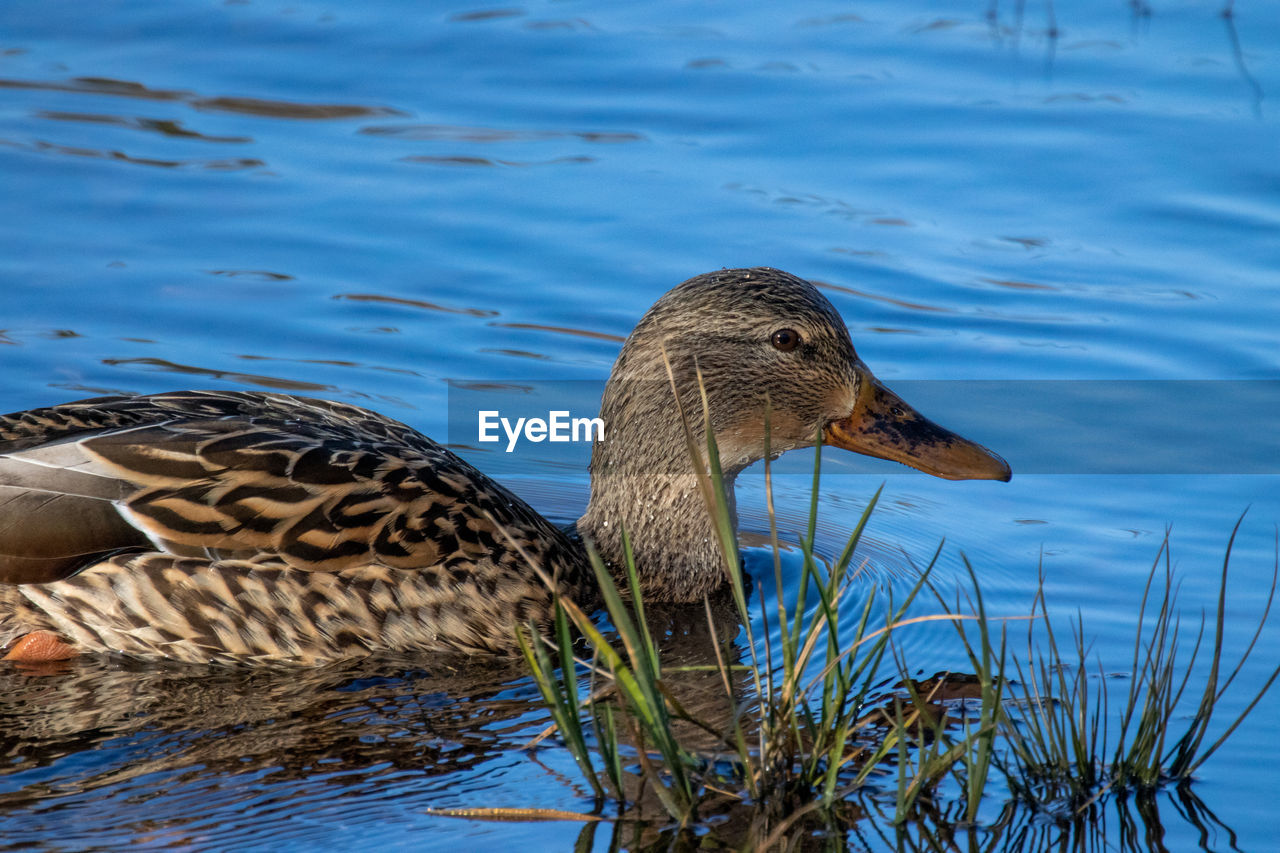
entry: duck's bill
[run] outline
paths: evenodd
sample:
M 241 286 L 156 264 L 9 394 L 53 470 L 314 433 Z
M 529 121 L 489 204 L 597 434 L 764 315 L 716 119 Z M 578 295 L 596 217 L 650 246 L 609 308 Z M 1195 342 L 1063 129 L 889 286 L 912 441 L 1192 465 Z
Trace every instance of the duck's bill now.
M 987 479 L 1007 481 L 1012 477 L 1007 463 L 997 454 L 934 423 L 921 415 L 868 373 L 864 378 L 857 402 L 849 415 L 828 425 L 824 432 L 824 442 L 829 445 L 905 464 L 932 475 L 948 479 Z

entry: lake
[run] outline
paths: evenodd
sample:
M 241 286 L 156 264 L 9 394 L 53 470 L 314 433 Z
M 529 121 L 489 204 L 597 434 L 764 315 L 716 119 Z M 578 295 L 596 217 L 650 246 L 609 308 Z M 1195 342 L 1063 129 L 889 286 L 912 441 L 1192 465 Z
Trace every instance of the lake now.
M 12 0 L 0 8 L 0 410 L 11 411 L 104 394 L 198 388 L 281 391 L 366 405 L 450 443 L 558 523 L 574 521 L 587 502 L 586 451 L 545 445 L 519 455 L 479 444 L 467 425 L 487 396 L 504 405 L 532 387 L 550 387 L 588 414 L 623 339 L 654 299 L 682 280 L 719 267 L 774 266 L 816 282 L 846 320 L 859 354 L 882 380 L 943 424 L 1007 456 L 1012 482 L 946 482 L 834 450 L 825 453 L 818 550 L 833 557 L 879 484 L 885 490 L 859 551 L 870 586 L 902 591 L 945 539 L 934 581 L 949 591 L 967 585 L 962 555 L 978 570 L 989 614 L 1025 616 L 1041 581 L 1054 618 L 1083 624 L 1100 672 L 1121 685 L 1132 671 L 1132 638 L 1146 576 L 1168 531 L 1184 628 L 1213 608 L 1228 536 L 1247 509 L 1232 557 L 1225 649 L 1238 657 L 1252 638 L 1276 561 L 1280 460 L 1276 440 L 1280 297 L 1280 20 L 1275 4 L 1196 2 L 977 2 L 611 3 L 571 0 L 509 4 L 249 0 L 110 3 Z M 46 678 L 0 667 L 0 850 L 469 848 L 642 846 L 607 823 L 489 821 L 429 813 L 481 807 L 590 811 L 591 799 L 563 748 L 521 749 L 548 721 L 520 668 L 385 658 L 297 673 L 192 670 L 88 659 Z M 1124 848 L 1116 810 L 1074 849 L 1268 849 L 1280 831 L 1274 800 L 1280 721 L 1272 698 L 1263 702 L 1200 772 L 1192 788 L 1213 819 L 1189 817 L 1172 791 L 1160 801 L 1159 839 Z M 949 625 L 930 622 L 901 632 L 901 655 L 921 674 L 968 665 Z M 808 512 L 810 452 L 787 456 L 774 487 L 782 538 L 794 543 Z M 1280 635 L 1272 624 L 1218 709 L 1225 727 L 1276 665 Z M 738 482 L 743 541 L 769 533 L 759 466 Z M 859 849 L 894 849 L 874 817 L 845 843 Z M 1036 830 L 1028 851 L 1058 845 L 1051 821 Z M 773 569 L 756 549 L 746 567 L 767 585 Z M 992 789 L 982 819 L 994 821 L 1004 799 Z

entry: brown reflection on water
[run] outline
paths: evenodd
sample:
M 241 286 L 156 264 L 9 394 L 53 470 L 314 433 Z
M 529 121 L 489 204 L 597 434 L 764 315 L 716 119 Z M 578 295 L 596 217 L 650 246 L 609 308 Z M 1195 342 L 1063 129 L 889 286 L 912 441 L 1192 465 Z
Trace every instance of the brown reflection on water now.
M 250 354 L 238 354 L 234 357 L 242 360 L 330 366 L 376 371 L 416 377 L 422 377 L 422 373 L 413 369 L 374 364 L 342 359 L 322 359 L 288 358 Z
M 955 313 L 954 309 L 946 307 L 902 300 L 880 294 L 876 294 L 823 281 L 813 280 L 813 284 L 819 288 L 854 296 L 858 298 L 890 304 L 900 308 L 914 311 L 940 313 Z
M 517 349 L 503 348 L 480 348 L 476 352 L 496 354 L 510 357 L 523 358 L 537 360 L 552 360 L 552 355 Z
M 618 342 L 625 342 L 625 336 L 589 330 L 539 324 L 514 322 L 492 322 L 490 326 L 513 329 L 541 331 L 556 334 L 585 337 L 594 339 Z
M 295 277 L 291 275 L 262 270 L 207 270 L 208 274 L 218 276 L 237 278 L 248 278 L 256 281 L 271 282 L 294 281 Z
M 978 280 L 1001 287 L 1010 289 L 1023 290 L 1055 291 L 1060 290 L 1060 288 L 1050 285 L 1024 281 L 999 279 L 983 277 Z
M 0 78 L 0 88 L 9 88 L 117 96 L 156 101 L 181 101 L 198 110 L 212 112 L 225 112 L 294 120 L 329 120 L 376 116 L 400 116 L 406 114 L 388 107 L 347 104 L 309 104 L 283 100 L 233 96 L 202 96 L 188 90 L 152 89 L 141 83 L 98 77 L 77 77 L 62 81 L 43 81 Z
M 362 302 L 373 302 L 428 310 L 446 313 L 467 315 L 477 317 L 492 317 L 499 316 L 500 312 L 494 310 L 469 307 L 452 307 L 422 300 L 366 293 L 343 293 L 334 295 L 332 299 Z
M 214 97 L 210 98 L 196 98 L 189 101 L 190 105 L 197 110 L 213 112 L 226 112 L 276 118 L 299 120 L 322 120 L 345 119 L 377 115 L 405 115 L 400 111 L 390 108 L 343 104 L 307 104 L 288 101 L 241 97 Z
M 288 392 L 299 392 L 308 396 L 319 395 L 329 399 L 339 396 L 347 396 L 361 400 L 368 400 L 405 409 L 417 408 L 404 399 L 390 395 L 368 393 L 357 389 L 268 375 L 226 370 L 183 364 L 164 359 L 146 357 L 142 358 L 110 358 L 101 360 L 104 365 L 129 367 L 138 366 L 156 371 L 207 377 L 248 387 L 264 388 Z M 341 360 L 311 359 L 288 359 L 248 354 L 235 356 L 245 360 L 311 364 L 385 371 L 402 375 L 421 376 L 412 370 L 380 366 Z
M 583 156 L 573 156 L 559 157 L 541 161 L 516 161 L 459 155 L 453 156 L 438 156 L 416 155 L 400 158 L 400 162 L 433 165 L 456 166 L 489 167 L 501 166 L 519 168 L 565 164 L 583 164 L 596 162 L 596 158 Z
M 450 166 L 495 167 L 499 162 L 486 158 L 460 155 L 452 156 L 414 156 L 401 158 L 401 162 L 421 163 Z
M 218 143 L 251 143 L 253 139 L 247 136 L 211 136 L 183 127 L 181 122 L 173 120 L 117 116 L 101 114 L 51 111 L 42 111 L 34 115 L 39 118 L 56 121 L 109 125 L 158 133 L 164 136 Z
M 102 77 L 76 77 L 66 80 L 0 79 L 0 88 L 121 97 L 154 102 L 176 102 L 201 112 L 229 113 L 279 119 L 313 121 L 406 115 L 398 110 L 387 107 L 355 104 L 314 104 L 291 101 L 238 96 L 208 96 L 187 90 L 150 88 L 143 83 Z M 162 158 L 136 155 L 120 150 L 108 150 L 37 139 L 33 140 L 0 140 L 0 144 L 22 149 L 68 156 L 87 157 L 169 169 L 196 168 L 217 171 L 238 171 L 265 168 L 267 162 L 258 158 L 207 159 L 203 158 Z M 66 111 L 50 109 L 34 112 L 33 116 L 53 122 L 106 125 L 157 134 L 169 138 L 227 144 L 251 144 L 255 139 L 246 135 L 210 135 L 187 127 L 176 119 L 108 114 L 90 111 Z
M 387 125 L 363 127 L 359 132 L 363 134 L 389 137 L 412 141 L 445 141 L 477 143 L 523 142 L 574 139 L 595 144 L 616 144 L 646 141 L 646 137 L 640 133 L 626 132 L 573 131 L 532 129 L 515 129 L 429 124 L 413 124 L 409 125 Z
M 87 385 L 79 383 L 50 383 L 49 387 L 81 395 L 94 396 L 133 396 L 139 391 L 112 387 Z
M 448 20 L 456 22 L 463 22 L 484 21 L 522 16 L 526 14 L 524 10 L 519 8 L 494 8 L 496 9 L 481 10 L 463 13 L 456 13 L 450 16 Z
M 594 31 L 598 29 L 589 21 L 582 18 L 575 18 L 571 19 L 553 19 L 530 21 L 524 24 L 525 29 L 535 31 L 560 30 L 565 31 Z
M 244 773 L 271 767 L 276 783 L 319 774 L 334 774 L 333 783 L 340 786 L 353 781 L 339 771 L 399 768 L 439 775 L 473 767 L 524 727 L 512 722 L 536 708 L 529 698 L 500 695 L 521 673 L 493 662 L 433 662 L 433 673 L 422 672 L 420 662 L 394 658 L 363 660 L 314 669 L 252 669 L 151 666 L 94 658 L 75 661 L 64 672 L 35 677 L 8 665 L 0 668 L 0 778 L 55 763 L 66 755 L 83 752 L 114 738 L 143 737 L 152 742 L 145 755 L 63 780 L 56 794 L 39 782 L 0 793 L 0 811 L 28 808 L 55 796 L 73 795 L 172 769 L 187 768 L 212 776 Z
M 42 140 L 37 140 L 29 144 L 9 142 L 15 147 L 41 152 L 118 161 L 132 164 L 165 168 L 201 168 L 213 171 L 235 171 L 266 167 L 265 161 L 255 158 L 241 158 L 207 159 L 200 158 L 175 160 L 134 156 L 118 150 L 103 150 L 74 146 L 63 145 Z
M 886 218 L 885 212 L 857 207 L 841 199 L 806 192 L 800 193 L 739 182 L 732 182 L 724 185 L 723 189 L 735 193 L 745 195 L 758 202 L 809 210 L 818 213 L 843 219 L 878 224 L 899 224 L 889 222 Z M 903 220 L 898 220 L 902 224 L 908 224 Z M 884 221 L 876 222 L 877 218 Z
M 929 333 L 923 330 L 898 327 L 876 326 L 866 326 L 861 328 L 866 331 L 878 334 L 894 334 L 920 336 L 927 336 Z
M 532 386 L 508 383 L 481 381 L 462 381 L 446 379 L 446 384 L 452 388 L 457 388 L 461 390 L 506 393 L 531 394 L 534 390 Z
M 108 366 L 141 366 L 163 372 L 170 372 L 207 377 L 234 382 L 245 385 L 292 391 L 317 392 L 333 393 L 339 390 L 336 386 L 269 376 L 206 368 L 182 364 L 159 358 L 130 358 L 126 359 L 108 358 L 101 361 Z
M 151 89 L 141 83 L 94 77 L 77 77 L 66 81 L 42 81 L 7 79 L 0 78 L 0 88 L 11 88 L 56 91 L 119 96 L 158 101 L 176 101 L 188 99 L 192 94 L 184 90 L 165 90 Z

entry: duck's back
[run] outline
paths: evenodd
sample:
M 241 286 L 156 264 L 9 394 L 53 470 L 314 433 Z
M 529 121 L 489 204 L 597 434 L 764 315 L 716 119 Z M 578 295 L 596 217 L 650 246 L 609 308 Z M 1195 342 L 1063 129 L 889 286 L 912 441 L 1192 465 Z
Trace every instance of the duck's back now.
M 0 589 L 0 647 L 29 629 L 55 630 L 79 648 L 202 660 L 221 658 L 282 658 L 314 661 L 384 649 L 491 650 L 510 646 L 514 624 L 545 616 L 548 594 L 533 565 L 571 587 L 582 580 L 582 558 L 574 544 L 521 500 L 436 443 L 398 422 L 354 406 L 274 394 L 222 392 L 186 392 L 149 396 L 100 398 L 0 417 L 0 582 L 19 585 Z

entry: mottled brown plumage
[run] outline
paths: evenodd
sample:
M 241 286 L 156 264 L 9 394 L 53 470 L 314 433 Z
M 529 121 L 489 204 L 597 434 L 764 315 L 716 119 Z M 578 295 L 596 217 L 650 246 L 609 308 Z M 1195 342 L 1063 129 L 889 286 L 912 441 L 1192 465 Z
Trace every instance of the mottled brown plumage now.
M 548 621 L 552 599 L 545 579 L 589 607 L 596 595 L 582 547 L 504 488 L 409 426 L 354 406 L 265 393 L 194 391 L 144 396 L 99 398 L 0 417 L 0 650 L 35 631 L 52 631 L 77 650 L 192 661 L 287 661 L 311 663 L 384 651 L 508 652 L 516 624 Z M 857 358 L 838 313 L 810 284 L 774 269 L 722 271 L 691 279 L 665 295 L 643 318 L 619 355 L 601 406 L 608 433 L 593 455 L 591 500 L 579 530 L 614 565 L 622 561 L 621 529 L 630 533 L 647 598 L 692 602 L 724 583 L 724 569 L 695 480 L 679 408 L 696 435 L 703 430 L 700 375 L 727 478 L 764 456 L 765 417 L 771 425 L 771 452 L 811 445 L 819 434 L 829 443 L 900 460 L 942 476 L 1008 479 L 1008 467 L 986 451 L 923 420 L 876 382 Z

